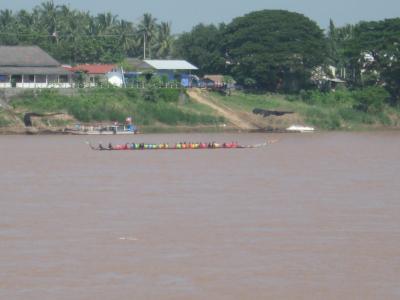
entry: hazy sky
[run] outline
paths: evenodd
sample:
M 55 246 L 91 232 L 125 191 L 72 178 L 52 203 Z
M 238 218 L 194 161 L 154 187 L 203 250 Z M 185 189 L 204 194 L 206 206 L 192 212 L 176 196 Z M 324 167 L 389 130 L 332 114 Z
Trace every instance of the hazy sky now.
M 230 22 L 233 18 L 254 10 L 269 9 L 283 9 L 301 13 L 316 21 L 325 30 L 328 26 L 331 17 L 339 27 L 348 23 L 354 24 L 362 20 L 378 20 L 386 18 L 400 17 L 400 0 L 382 0 L 378 1 L 366 0 L 201 0 L 197 1 L 187 0 L 71 0 L 53 0 L 58 4 L 66 4 L 71 8 L 88 11 L 94 14 L 105 12 L 111 12 L 126 20 L 138 22 L 143 14 L 148 12 L 161 21 L 168 21 L 172 22 L 173 33 L 177 33 L 185 31 L 190 31 L 193 26 L 202 23 L 208 24 L 213 23 Z M 36 0 L 0 0 L 0 10 L 8 8 L 14 10 L 25 9 L 29 10 L 44 1 Z

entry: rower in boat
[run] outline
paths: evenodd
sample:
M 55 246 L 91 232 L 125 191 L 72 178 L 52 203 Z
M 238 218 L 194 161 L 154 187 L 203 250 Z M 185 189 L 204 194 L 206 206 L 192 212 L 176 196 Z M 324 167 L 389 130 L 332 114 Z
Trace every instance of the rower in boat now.
M 89 146 L 94 150 L 159 150 L 172 149 L 181 150 L 185 149 L 189 150 L 194 149 L 215 149 L 248 148 L 258 148 L 263 147 L 269 144 L 275 143 L 278 140 L 272 140 L 265 143 L 253 145 L 241 145 L 237 142 L 230 142 L 218 143 L 214 142 L 204 143 L 199 142 L 199 143 L 186 142 L 173 144 L 171 146 L 166 143 L 152 144 L 154 143 L 131 143 L 112 145 L 110 141 L 107 148 L 101 144 L 98 145 L 98 147 L 94 147 L 88 142 Z

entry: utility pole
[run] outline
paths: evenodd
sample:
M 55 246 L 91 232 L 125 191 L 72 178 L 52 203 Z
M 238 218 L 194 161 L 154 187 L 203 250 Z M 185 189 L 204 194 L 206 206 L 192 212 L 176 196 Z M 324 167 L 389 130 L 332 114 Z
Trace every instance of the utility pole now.
M 145 61 L 146 58 L 146 33 L 144 33 L 144 44 L 143 55 Z

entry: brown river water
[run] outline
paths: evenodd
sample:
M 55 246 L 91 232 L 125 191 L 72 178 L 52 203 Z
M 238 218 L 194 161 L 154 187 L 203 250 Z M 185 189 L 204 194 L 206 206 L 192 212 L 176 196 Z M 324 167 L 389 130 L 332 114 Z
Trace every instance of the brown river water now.
M 133 137 L 90 137 L 93 142 L 124 142 L 129 140 L 151 142 L 204 141 L 238 141 L 244 144 L 261 143 L 267 138 L 280 138 L 278 143 L 259 149 L 95 152 L 89 149 L 83 136 L 0 136 L 0 299 L 116 299 L 400 299 L 400 132 L 375 132 L 371 133 L 330 133 L 274 135 L 256 134 L 221 134 L 141 135 Z

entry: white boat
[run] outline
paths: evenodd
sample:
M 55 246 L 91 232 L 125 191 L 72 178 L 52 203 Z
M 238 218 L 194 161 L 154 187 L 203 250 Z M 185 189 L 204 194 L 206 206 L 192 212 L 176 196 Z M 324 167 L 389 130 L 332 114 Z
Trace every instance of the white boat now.
M 289 127 L 285 130 L 292 132 L 301 132 L 299 133 L 313 132 L 316 130 L 312 127 L 297 125 L 293 125 Z
M 67 133 L 79 135 L 124 135 L 137 134 L 138 132 L 136 127 L 132 125 L 123 125 L 117 124 L 119 125 L 108 125 L 90 126 L 76 125 L 74 129 L 66 129 L 65 132 Z

